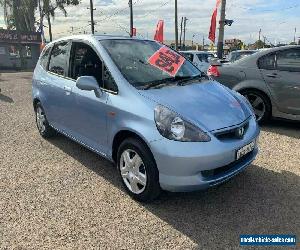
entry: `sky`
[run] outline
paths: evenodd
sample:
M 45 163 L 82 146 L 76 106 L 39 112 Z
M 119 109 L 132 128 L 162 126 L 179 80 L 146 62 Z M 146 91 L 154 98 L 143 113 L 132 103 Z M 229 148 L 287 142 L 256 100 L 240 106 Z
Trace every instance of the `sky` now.
M 262 31 L 262 36 L 265 36 L 268 42 L 275 44 L 280 43 L 288 43 L 293 41 L 295 28 L 297 28 L 296 37 L 300 37 L 300 0 L 227 0 L 226 9 L 226 18 L 235 20 L 231 27 L 226 26 L 225 33 L 225 39 L 237 38 L 247 43 L 252 43 L 258 40 L 258 35 L 260 28 Z M 174 0 L 133 0 L 134 24 L 140 37 L 153 38 L 157 22 L 161 19 L 165 21 L 165 39 L 169 40 L 174 39 Z M 128 0 L 94 0 L 94 6 L 96 9 L 94 13 L 96 23 L 95 30 L 100 34 L 115 34 L 126 35 L 129 30 L 129 13 Z M 178 5 L 179 27 L 182 15 L 188 18 L 187 24 L 186 39 L 191 40 L 193 36 L 195 42 L 202 42 L 203 35 L 205 38 L 205 43 L 210 43 L 207 39 L 211 16 L 216 0 L 178 0 Z M 90 32 L 91 29 L 88 22 L 90 17 L 89 12 L 89 0 L 82 0 L 80 6 L 67 7 L 68 17 L 64 17 L 62 13 L 58 10 L 53 23 L 53 32 L 54 38 L 58 38 L 71 34 L 76 34 L 85 32 Z M 3 11 L 1 8 L 0 13 L 0 26 L 5 27 L 3 17 Z

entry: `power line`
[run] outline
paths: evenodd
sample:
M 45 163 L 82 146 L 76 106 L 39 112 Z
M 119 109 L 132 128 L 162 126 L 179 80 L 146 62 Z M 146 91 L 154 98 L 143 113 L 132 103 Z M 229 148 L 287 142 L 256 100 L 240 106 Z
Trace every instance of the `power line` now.
M 121 13 L 123 13 L 123 12 L 128 10 L 128 7 L 124 7 L 126 8 L 123 8 L 117 11 L 110 15 L 106 15 L 104 18 L 99 20 L 98 22 L 100 22 L 107 21 Z M 133 5 L 133 6 L 137 4 L 137 3 L 141 1 L 142 0 L 137 0 L 131 4 Z
M 282 11 L 291 9 L 295 8 L 300 7 L 300 4 L 296 4 L 296 5 L 285 7 L 287 8 L 276 9 L 278 10 L 274 9 L 264 9 L 266 10 L 259 8 L 251 8 L 239 6 L 234 6 L 235 8 L 239 8 L 244 9 L 250 11 L 255 11 L 259 10 L 261 12 L 273 12 L 279 10 L 277 11 Z

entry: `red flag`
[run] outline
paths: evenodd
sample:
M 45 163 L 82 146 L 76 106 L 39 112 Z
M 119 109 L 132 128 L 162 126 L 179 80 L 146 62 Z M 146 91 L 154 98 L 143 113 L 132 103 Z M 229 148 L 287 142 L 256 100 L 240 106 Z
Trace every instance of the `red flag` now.
M 156 28 L 156 32 L 154 37 L 154 41 L 155 40 L 159 42 L 163 43 L 164 39 L 164 22 L 163 20 L 159 20 Z
M 136 36 L 137 32 L 136 28 L 133 28 L 132 32 L 132 36 Z
M 209 37 L 208 37 L 214 44 L 215 42 L 215 38 L 216 26 L 217 10 L 221 2 L 221 0 L 216 0 L 216 5 L 211 18 L 211 24 L 209 33 Z
M 211 24 L 208 38 L 214 43 L 215 43 L 215 39 L 216 25 L 217 12 L 217 8 L 216 7 L 212 15 L 211 20 Z

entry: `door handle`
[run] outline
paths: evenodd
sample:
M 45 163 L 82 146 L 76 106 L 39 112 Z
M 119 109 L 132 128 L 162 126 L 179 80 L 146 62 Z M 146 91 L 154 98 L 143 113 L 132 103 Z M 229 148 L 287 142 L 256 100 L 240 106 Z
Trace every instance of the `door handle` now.
M 71 91 L 72 93 L 72 88 L 67 86 L 64 86 L 64 89 L 66 93 L 66 95 L 70 95 Z
M 266 74 L 267 77 L 273 78 L 277 78 L 278 74 L 277 76 L 277 73 L 272 73 L 274 74 Z
M 64 86 L 64 90 L 70 92 L 71 92 L 72 89 L 70 88 L 72 87 Z

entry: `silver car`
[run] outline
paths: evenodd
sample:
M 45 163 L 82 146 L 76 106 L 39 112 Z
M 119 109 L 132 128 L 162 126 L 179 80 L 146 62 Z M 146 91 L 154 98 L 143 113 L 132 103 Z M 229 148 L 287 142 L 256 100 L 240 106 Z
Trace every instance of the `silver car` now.
M 210 65 L 211 60 L 215 58 L 215 56 L 213 53 L 204 51 L 180 51 L 180 53 L 190 60 L 197 68 L 203 72 L 206 72 L 208 69 Z
M 32 86 L 33 103 L 38 131 L 45 138 L 54 137 L 57 131 L 109 160 L 116 163 L 121 180 L 127 192 L 135 199 L 145 201 L 156 198 L 162 189 L 170 191 L 190 191 L 212 187 L 226 181 L 242 171 L 254 160 L 258 152 L 257 139 L 259 135 L 259 129 L 250 105 L 244 97 L 203 75 L 193 64 L 173 50 L 155 41 L 123 37 L 82 35 L 68 37 L 52 42 L 46 46 L 34 71 Z
M 285 46 L 261 51 L 230 64 L 224 64 L 222 65 L 218 62 L 213 62 L 208 71 L 208 75 L 224 85 L 237 91 L 244 95 L 251 103 L 255 112 L 258 121 L 263 122 L 267 120 L 271 117 L 281 118 L 300 121 L 300 46 Z

